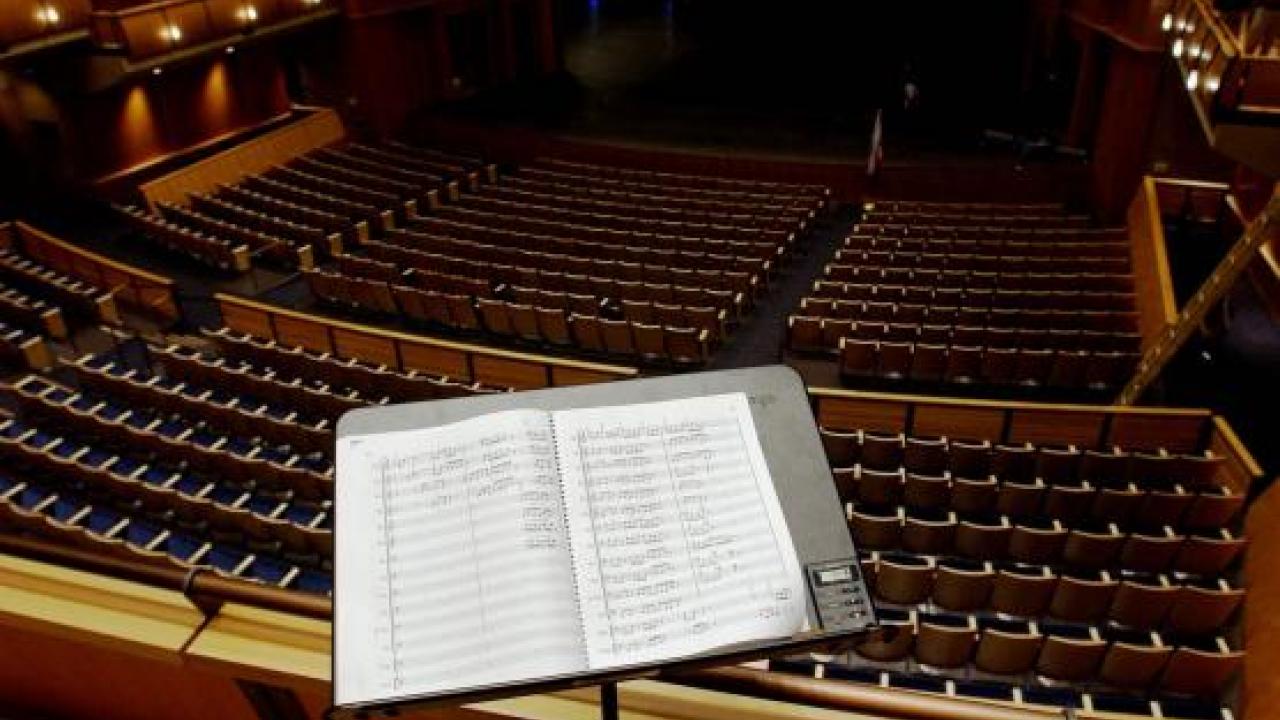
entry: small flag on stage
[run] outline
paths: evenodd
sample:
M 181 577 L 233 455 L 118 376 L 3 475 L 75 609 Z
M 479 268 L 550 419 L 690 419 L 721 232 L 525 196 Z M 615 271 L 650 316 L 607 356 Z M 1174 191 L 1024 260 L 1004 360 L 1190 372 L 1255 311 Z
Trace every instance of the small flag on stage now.
M 871 177 L 875 176 L 879 169 L 883 161 L 883 153 L 882 138 L 883 134 L 882 119 L 882 110 L 878 108 L 871 138 L 871 143 L 868 161 L 867 171 L 867 175 Z

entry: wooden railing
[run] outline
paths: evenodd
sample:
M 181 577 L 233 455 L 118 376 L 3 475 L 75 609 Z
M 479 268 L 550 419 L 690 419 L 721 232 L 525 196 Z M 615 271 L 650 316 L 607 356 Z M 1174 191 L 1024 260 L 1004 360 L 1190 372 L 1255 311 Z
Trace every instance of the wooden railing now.
M 353 358 L 401 370 L 414 370 L 501 387 L 524 389 L 564 386 L 633 378 L 638 376 L 637 368 L 587 362 L 505 350 L 403 333 L 296 311 L 219 293 L 216 298 L 220 306 L 225 325 L 235 331 L 344 358 Z
M 176 295 L 176 287 L 173 280 L 104 256 L 55 237 L 41 230 L 20 221 L 0 228 L 21 247 L 22 253 L 45 266 L 84 281 L 109 293 L 111 297 L 99 307 L 102 321 L 114 324 L 121 322 L 115 306 L 117 301 L 143 313 L 149 314 L 166 322 L 174 322 L 180 318 L 181 312 Z
M 347 134 L 341 119 L 333 109 L 317 107 L 312 114 L 271 132 L 141 185 L 139 189 L 153 212 L 157 212 L 157 203 L 164 202 L 187 205 L 189 193 L 202 193 L 214 190 L 220 183 L 233 184 L 248 175 L 257 174 L 312 150 L 341 141 Z
M 211 43 L 224 42 L 245 35 L 262 33 L 335 13 L 338 0 L 166 0 L 112 7 L 121 3 L 99 2 L 89 18 L 91 37 L 98 47 L 137 60 L 198 49 Z
M 1162 217 L 1159 188 L 1155 180 L 1148 176 L 1143 181 L 1129 207 L 1127 220 L 1140 333 L 1144 350 L 1154 344 L 1176 323 L 1178 315 Z
M 90 9 L 90 0 L 5 0 L 0 16 L 0 55 L 10 52 L 16 53 L 24 47 L 38 47 L 43 43 L 59 41 L 65 38 L 82 38 L 87 33 Z

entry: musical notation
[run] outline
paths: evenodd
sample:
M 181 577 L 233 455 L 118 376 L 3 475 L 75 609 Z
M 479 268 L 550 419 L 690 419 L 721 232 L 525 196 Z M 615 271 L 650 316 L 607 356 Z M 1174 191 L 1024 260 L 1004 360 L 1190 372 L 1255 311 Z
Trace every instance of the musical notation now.
M 740 640 L 743 635 L 781 635 L 796 631 L 803 619 L 804 608 L 794 554 L 751 423 L 749 405 L 739 396 L 720 396 L 634 406 L 621 413 L 613 409 L 579 410 L 554 417 L 571 529 L 586 528 L 590 531 L 571 533 L 589 655 L 594 668 L 644 662 Z

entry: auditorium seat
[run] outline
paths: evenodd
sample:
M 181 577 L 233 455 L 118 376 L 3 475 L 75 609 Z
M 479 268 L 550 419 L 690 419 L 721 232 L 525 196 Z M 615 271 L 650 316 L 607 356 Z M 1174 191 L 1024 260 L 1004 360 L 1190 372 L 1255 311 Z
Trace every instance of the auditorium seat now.
M 1031 669 L 1040 653 L 1044 639 L 1035 629 L 1024 623 L 995 619 L 985 619 L 981 624 L 980 638 L 974 657 L 974 667 L 986 672 L 1004 675 L 1015 675 L 1025 673 Z

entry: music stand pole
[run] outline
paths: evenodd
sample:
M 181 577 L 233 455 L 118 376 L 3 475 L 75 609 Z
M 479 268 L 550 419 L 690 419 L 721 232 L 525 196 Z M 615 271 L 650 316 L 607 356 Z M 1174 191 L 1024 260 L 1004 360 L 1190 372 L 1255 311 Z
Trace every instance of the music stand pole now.
M 618 695 L 617 682 L 607 682 L 600 685 L 600 711 L 602 720 L 619 720 Z

